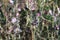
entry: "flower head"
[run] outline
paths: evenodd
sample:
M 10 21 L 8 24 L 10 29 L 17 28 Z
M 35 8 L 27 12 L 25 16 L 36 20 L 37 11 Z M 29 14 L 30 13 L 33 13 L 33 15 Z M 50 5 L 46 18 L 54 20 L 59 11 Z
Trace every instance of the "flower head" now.
M 9 3 L 14 4 L 14 1 L 12 0 L 9 1 L 11 2 Z
M 40 13 L 37 13 L 37 16 L 40 16 Z
M 52 10 L 49 10 L 49 14 L 52 15 Z
M 14 31 L 16 33 L 22 32 L 22 30 L 17 27 Z
M 58 12 L 59 14 L 60 12 L 60 8 L 57 8 Z
M 14 23 L 18 20 L 14 17 L 13 17 L 11 22 Z
M 16 13 L 16 16 L 19 16 L 19 13 Z
M 18 8 L 18 11 L 21 11 L 21 8 Z

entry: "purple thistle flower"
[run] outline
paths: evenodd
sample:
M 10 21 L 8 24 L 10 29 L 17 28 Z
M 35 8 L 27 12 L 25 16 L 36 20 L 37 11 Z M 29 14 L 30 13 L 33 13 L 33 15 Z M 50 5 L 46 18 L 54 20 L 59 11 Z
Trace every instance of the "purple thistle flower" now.
M 55 29 L 59 30 L 59 26 L 57 24 L 55 28 Z
M 18 8 L 18 11 L 21 11 L 21 8 Z
M 37 12 L 37 16 L 40 16 L 42 14 L 38 13 Z
M 16 16 L 19 16 L 19 13 L 16 13 Z

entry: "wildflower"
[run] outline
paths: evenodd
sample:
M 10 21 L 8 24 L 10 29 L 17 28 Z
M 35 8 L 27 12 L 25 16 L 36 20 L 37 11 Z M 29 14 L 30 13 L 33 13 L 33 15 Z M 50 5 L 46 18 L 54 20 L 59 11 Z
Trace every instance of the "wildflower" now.
M 9 3 L 14 4 L 14 1 L 12 0 L 9 1 L 11 2 Z
M 14 23 L 18 20 L 14 17 L 13 17 L 11 22 Z
M 57 24 L 55 27 L 56 30 L 59 30 L 59 26 Z
M 16 13 L 16 16 L 19 16 L 19 13 Z
M 36 10 L 36 5 L 34 1 L 33 0 L 29 0 L 29 5 L 28 6 L 30 7 L 27 7 L 31 10 Z
M 35 10 L 35 9 L 34 5 L 33 8 L 32 6 L 30 10 Z
M 37 13 L 37 16 L 40 16 L 40 13 Z
M 52 15 L 52 10 L 49 10 L 49 14 Z
M 59 27 L 57 27 L 57 30 L 59 30 Z
M 60 8 L 57 8 L 58 12 L 59 14 L 60 12 Z
M 21 11 L 21 8 L 18 8 L 18 11 Z
M 19 33 L 23 31 L 17 27 L 14 31 L 15 33 Z
M 59 30 L 60 28 L 60 24 L 58 24 Z

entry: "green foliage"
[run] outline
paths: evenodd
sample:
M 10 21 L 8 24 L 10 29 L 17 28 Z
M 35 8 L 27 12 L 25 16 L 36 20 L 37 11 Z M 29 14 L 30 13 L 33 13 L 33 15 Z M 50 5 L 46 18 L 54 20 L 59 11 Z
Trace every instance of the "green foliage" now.
M 51 20 L 52 22 L 53 18 L 52 16 L 48 14 L 49 15 L 45 14 L 42 14 L 45 19 L 50 20 Z
M 6 24 L 6 20 L 5 16 L 4 16 L 2 11 L 0 9 L 0 21 L 2 25 Z

